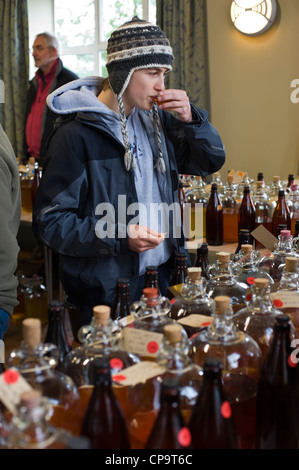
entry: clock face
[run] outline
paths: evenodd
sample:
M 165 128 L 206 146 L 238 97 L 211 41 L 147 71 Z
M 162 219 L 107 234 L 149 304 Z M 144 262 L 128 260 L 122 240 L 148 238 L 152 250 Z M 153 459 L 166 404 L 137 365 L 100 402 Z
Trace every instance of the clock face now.
M 273 23 L 276 15 L 276 8 L 277 10 L 276 0 L 233 0 L 231 7 L 231 16 L 234 26 L 241 32 L 246 35 L 252 35 L 252 36 L 260 34 L 268 30 Z

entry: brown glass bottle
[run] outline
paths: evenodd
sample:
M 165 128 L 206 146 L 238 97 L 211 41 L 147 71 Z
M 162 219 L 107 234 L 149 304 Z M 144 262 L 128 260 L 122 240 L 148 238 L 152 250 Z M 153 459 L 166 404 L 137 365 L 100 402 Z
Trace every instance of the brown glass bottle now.
M 81 435 L 89 439 L 91 449 L 130 449 L 130 444 L 126 425 L 123 413 L 115 396 L 112 388 L 111 377 L 111 373 L 109 363 L 109 358 L 95 358 L 93 364 L 94 388 L 87 407 L 83 421 L 81 431 Z
M 250 244 L 254 244 L 254 240 L 250 233 L 255 229 L 255 221 L 256 213 L 254 204 L 250 194 L 250 186 L 244 186 L 243 196 L 239 210 L 238 225 L 238 230 L 245 229 L 249 229 L 249 240 Z
M 192 438 L 191 449 L 237 449 L 236 433 L 234 423 L 231 414 L 231 409 L 224 391 L 221 377 L 223 368 L 222 364 L 218 360 L 211 358 L 207 358 L 204 363 L 203 385 L 190 419 L 189 426 Z
M 206 241 L 209 245 L 214 246 L 223 245 L 223 210 L 221 202 L 218 193 L 217 184 L 213 183 L 211 186 L 211 192 L 207 206 L 206 211 Z
M 278 195 L 278 199 L 277 204 L 273 213 L 272 222 L 272 232 L 274 236 L 278 237 L 278 226 L 279 224 L 283 224 L 287 225 L 287 229 L 291 231 L 291 222 L 290 213 L 285 197 L 285 191 L 283 190 L 279 190 Z
M 183 284 L 185 281 L 188 275 L 188 269 L 187 256 L 186 254 L 178 253 L 175 258 L 175 265 L 174 272 L 172 278 L 170 282 L 170 286 L 174 286 L 176 285 Z
M 276 317 L 276 321 L 273 339 L 261 369 L 258 386 L 257 401 L 257 449 L 298 449 L 298 367 L 296 356 L 291 355 L 293 351 L 290 344 L 290 324 L 289 317 L 285 315 L 281 315 Z
M 72 349 L 70 345 L 66 334 L 64 320 L 65 320 L 64 313 L 64 307 L 63 303 L 57 300 L 54 300 L 50 302 L 48 309 L 48 326 L 46 335 L 45 342 L 54 344 L 58 347 L 59 355 L 59 362 L 56 369 L 60 369 L 63 363 L 66 356 Z
M 197 253 L 194 265 L 194 267 L 200 267 L 201 269 L 201 276 L 207 279 L 209 279 L 208 268 L 209 264 L 208 251 L 208 243 L 202 242 L 204 243 L 199 244 L 197 249 Z
M 157 266 L 147 266 L 146 268 L 145 277 L 145 281 L 144 288 L 150 287 L 151 288 L 156 288 L 159 292 L 159 288 L 158 273 Z
M 114 307 L 111 312 L 111 316 L 112 320 L 119 320 L 129 315 L 130 315 L 130 289 L 129 280 L 125 278 L 118 278 L 116 286 L 116 298 Z
M 235 253 L 236 254 L 241 250 L 241 246 L 247 244 L 249 244 L 249 240 L 250 236 L 249 231 L 248 229 L 242 229 L 239 231 L 238 240 L 238 244 Z
M 144 449 L 180 449 L 189 448 L 191 441 L 191 435 L 189 430 L 186 426 L 180 407 L 179 381 L 174 377 L 165 377 L 162 382 L 160 400 L 160 408 L 149 438 Z

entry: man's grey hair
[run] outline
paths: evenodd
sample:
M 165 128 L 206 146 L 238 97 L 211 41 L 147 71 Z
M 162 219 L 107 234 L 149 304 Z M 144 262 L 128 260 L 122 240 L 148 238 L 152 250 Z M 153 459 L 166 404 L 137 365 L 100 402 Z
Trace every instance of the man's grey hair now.
M 51 47 L 56 49 L 57 51 L 57 56 L 60 56 L 60 45 L 59 41 L 57 37 L 51 33 L 47 32 L 43 32 L 36 35 L 36 38 L 41 36 L 44 37 L 45 41 L 46 41 L 47 47 Z

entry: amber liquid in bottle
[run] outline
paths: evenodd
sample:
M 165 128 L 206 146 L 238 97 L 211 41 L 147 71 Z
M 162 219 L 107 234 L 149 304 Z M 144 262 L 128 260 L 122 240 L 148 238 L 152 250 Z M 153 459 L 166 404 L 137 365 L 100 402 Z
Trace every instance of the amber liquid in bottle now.
M 277 204 L 274 211 L 272 219 L 272 232 L 274 236 L 278 237 L 279 233 L 278 232 L 278 226 L 279 224 L 283 224 L 287 225 L 287 229 L 289 230 L 291 229 L 291 225 L 290 212 L 288 207 L 286 203 L 285 194 L 284 190 L 280 190 L 278 193 L 278 199 Z
M 223 245 L 223 210 L 218 193 L 217 184 L 213 183 L 211 186 L 211 192 L 209 200 L 207 205 L 206 212 L 206 241 L 209 245 L 214 246 Z

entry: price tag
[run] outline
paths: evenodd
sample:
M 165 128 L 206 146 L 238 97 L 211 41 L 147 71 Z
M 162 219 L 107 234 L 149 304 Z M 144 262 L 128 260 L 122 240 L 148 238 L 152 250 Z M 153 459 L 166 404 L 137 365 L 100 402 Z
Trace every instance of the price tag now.
M 121 371 L 121 374 L 115 373 L 117 374 L 112 375 L 112 380 L 124 386 L 133 386 L 139 383 L 143 383 L 147 380 L 162 374 L 165 372 L 165 368 L 161 367 L 156 363 L 152 361 L 142 361 L 139 363 L 131 366 Z
M 299 293 L 297 293 L 293 291 L 284 291 L 280 290 L 270 294 L 269 296 L 273 305 L 279 309 L 280 308 L 299 308 Z
M 16 407 L 20 401 L 20 397 L 23 392 L 31 390 L 32 388 L 19 372 L 14 368 L 10 368 L 3 372 L 0 376 L 0 399 L 9 411 L 14 414 L 16 413 Z
M 212 319 L 211 317 L 203 315 L 197 314 L 190 314 L 188 316 L 178 320 L 178 323 L 188 326 L 197 328 L 202 327 L 202 328 L 206 327 L 211 324 Z
M 125 350 L 136 354 L 141 356 L 154 357 L 156 356 L 163 338 L 163 334 L 142 329 L 129 327 L 125 327 L 122 331 L 122 346 Z

